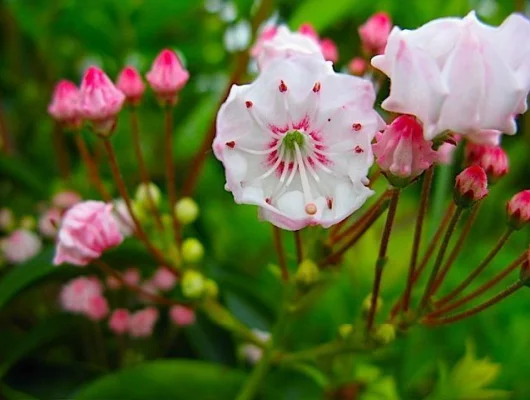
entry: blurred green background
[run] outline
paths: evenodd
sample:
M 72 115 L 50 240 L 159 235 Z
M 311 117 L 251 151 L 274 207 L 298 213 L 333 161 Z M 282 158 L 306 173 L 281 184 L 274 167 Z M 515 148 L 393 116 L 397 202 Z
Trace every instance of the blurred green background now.
M 39 205 L 61 188 L 75 188 L 87 198 L 98 198 L 88 183 L 71 137 L 65 140 L 72 180 L 61 179 L 54 147 L 54 123 L 45 112 L 55 83 L 62 77 L 78 82 L 85 67 L 96 62 L 114 79 L 124 64 L 133 63 L 145 74 L 154 56 L 165 46 L 179 50 L 191 75 L 175 113 L 174 151 L 180 188 L 216 111 L 217 104 L 238 54 L 225 45 L 251 18 L 256 6 L 249 0 L 220 1 L 172 0 L 0 0 L 0 127 L 5 133 L 0 160 L 0 202 L 20 215 L 38 215 Z M 200 316 L 197 324 L 169 336 L 169 323 L 163 319 L 157 326 L 156 340 L 132 345 L 136 354 L 147 360 L 166 358 L 171 361 L 155 363 L 131 362 L 137 369 L 120 379 L 111 378 L 102 387 L 90 388 L 93 381 L 110 373 L 109 369 L 91 362 L 83 348 L 96 339 L 90 322 L 60 312 L 56 296 L 61 284 L 77 274 L 95 271 L 51 267 L 51 243 L 43 253 L 26 265 L 0 269 L 0 399 L 44 399 L 75 398 L 82 389 L 88 398 L 111 398 L 117 387 L 135 386 L 135 398 L 222 399 L 248 372 L 237 353 L 235 338 Z M 464 392 L 472 384 L 510 391 L 509 399 L 530 399 L 529 379 L 530 319 L 528 293 L 521 291 L 501 304 L 464 322 L 437 329 L 415 328 L 384 351 L 371 356 L 343 357 L 332 365 L 321 366 L 326 375 L 306 367 L 272 370 L 263 399 L 321 399 L 328 384 L 338 386 L 347 382 L 359 382 L 359 397 L 333 397 L 349 399 L 483 399 L 508 398 L 503 393 L 492 391 Z M 258 222 L 255 208 L 235 205 L 229 193 L 225 192 L 222 166 L 209 154 L 194 196 L 201 209 L 201 217 L 189 230 L 204 242 L 207 252 L 204 270 L 220 284 L 222 301 L 249 327 L 269 330 L 278 309 L 279 283 L 267 264 L 274 263 L 269 224 Z M 439 16 L 462 16 L 475 7 L 483 20 L 496 25 L 516 9 L 524 10 L 525 1 L 493 0 L 332 0 L 283 1 L 273 3 L 274 14 L 293 28 L 310 21 L 322 36 L 333 38 L 339 47 L 340 59 L 335 68 L 340 69 L 361 52 L 356 28 L 376 11 L 387 10 L 396 25 L 411 29 Z M 288 347 L 299 350 L 335 338 L 338 326 L 360 317 L 360 304 L 370 291 L 381 226 L 376 226 L 350 253 L 344 267 L 312 310 L 293 319 L 289 329 Z M 519 134 L 502 142 L 510 157 L 511 173 L 493 188 L 480 213 L 477 224 L 443 290 L 447 290 L 481 260 L 502 232 L 505 202 L 517 191 L 528 187 L 530 118 L 521 118 Z M 399 210 L 383 284 L 385 313 L 404 286 L 419 186 L 408 188 Z M 146 95 L 141 109 L 142 143 L 153 180 L 163 186 L 163 116 L 151 94 Z M 432 232 L 449 200 L 453 178 L 462 165 L 459 152 L 454 165 L 438 169 L 428 229 Z M 125 114 L 113 139 L 129 187 L 140 183 Z M 528 229 L 515 234 L 482 279 L 504 267 L 528 245 Z M 133 264 L 148 269 L 149 263 L 133 243 L 109 255 L 118 268 Z M 489 357 L 494 364 L 470 362 L 454 369 L 467 350 L 474 347 L 478 358 Z M 291 237 L 284 234 L 292 263 L 294 256 Z M 107 165 L 100 163 L 105 179 L 111 180 Z M 115 351 L 111 336 L 106 337 L 109 353 Z M 376 191 L 383 192 L 384 182 L 377 182 Z M 87 136 L 92 147 L 96 140 Z M 177 358 L 199 361 L 173 361 Z

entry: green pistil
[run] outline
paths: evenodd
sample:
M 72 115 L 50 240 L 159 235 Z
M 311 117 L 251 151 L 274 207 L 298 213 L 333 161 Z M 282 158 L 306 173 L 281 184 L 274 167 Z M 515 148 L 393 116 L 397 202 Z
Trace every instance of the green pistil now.
M 305 140 L 304 136 L 300 131 L 296 130 L 295 131 L 291 131 L 285 134 L 285 136 L 283 140 L 283 143 L 289 151 L 293 154 L 294 154 L 295 150 L 295 144 L 296 144 L 301 148 L 303 145 Z

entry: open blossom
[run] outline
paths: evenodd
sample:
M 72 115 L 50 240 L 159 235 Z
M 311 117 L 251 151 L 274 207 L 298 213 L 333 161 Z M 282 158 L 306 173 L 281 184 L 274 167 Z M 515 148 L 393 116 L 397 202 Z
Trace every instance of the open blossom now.
M 169 314 L 170 318 L 173 323 L 178 326 L 186 326 L 194 324 L 196 318 L 194 310 L 188 307 L 177 305 L 170 307 Z
M 48 113 L 55 119 L 60 122 L 74 125 L 78 125 L 80 121 L 79 102 L 80 98 L 79 95 L 79 90 L 75 84 L 67 80 L 61 80 L 55 87 L 51 103 L 48 107 Z
M 81 266 L 88 264 L 91 260 L 99 258 L 103 252 L 110 248 L 117 246 L 123 241 L 123 237 L 119 231 L 118 225 L 112 213 L 112 205 L 97 201 L 85 201 L 74 206 L 67 211 L 63 217 L 59 231 L 54 264 L 57 265 L 65 263 Z
M 437 158 L 437 154 L 432 148 L 432 142 L 424 139 L 423 134 L 423 129 L 415 117 L 407 115 L 402 115 L 395 119 L 387 128 L 384 132 L 381 132 L 376 135 L 376 142 L 373 146 L 373 150 L 376 157 L 377 163 L 384 172 L 401 179 L 411 179 L 417 177 L 432 165 Z
M 127 309 L 118 308 L 120 309 L 115 309 L 112 313 L 109 318 L 108 325 L 110 330 L 114 333 L 118 335 L 122 335 L 128 331 L 129 321 L 130 315 Z
M 432 139 L 447 130 L 466 135 L 479 135 L 485 131 L 495 130 L 514 135 L 516 130 L 515 115 L 526 111 L 526 98 L 530 88 L 530 43 L 527 39 L 530 35 L 530 22 L 521 15 L 510 15 L 498 29 L 479 22 L 473 12 L 463 19 L 445 18 L 434 20 L 413 31 L 394 28 L 389 38 L 384 54 L 372 59 L 372 64 L 391 78 L 390 96 L 383 102 L 382 107 L 389 111 L 417 116 L 424 124 L 425 139 Z
M 140 74 L 137 69 L 131 66 L 125 66 L 122 70 L 118 76 L 116 83 L 116 87 L 126 96 L 127 101 L 132 104 L 136 104 L 139 102 L 145 91 L 145 85 Z
M 130 315 L 128 327 L 129 335 L 134 338 L 142 338 L 151 336 L 153 332 L 154 327 L 159 317 L 159 313 L 157 309 L 153 307 L 147 307 L 147 308 L 137 311 Z
M 103 287 L 100 281 L 94 276 L 88 277 L 80 277 L 72 280 L 64 285 L 60 293 L 60 303 L 62 308 L 66 311 L 79 314 L 86 314 L 90 308 L 91 309 L 97 308 L 98 304 L 94 304 L 92 299 L 98 297 L 102 297 Z
M 174 274 L 166 267 L 159 267 L 153 275 L 152 280 L 153 285 L 157 287 L 159 290 L 166 291 L 170 290 L 175 286 L 176 282 L 176 278 Z
M 107 135 L 114 129 L 117 115 L 120 111 L 125 100 L 125 95 L 119 90 L 115 86 L 108 76 L 102 70 L 93 66 L 88 68 L 83 77 L 80 90 L 80 112 L 83 118 L 92 122 L 96 132 L 103 135 Z
M 40 217 L 38 223 L 39 233 L 40 231 L 41 235 L 47 238 L 52 238 L 56 235 L 57 231 L 57 226 L 59 225 L 61 218 L 61 211 L 57 208 L 50 208 L 43 213 Z
M 14 231 L 8 236 L 0 241 L 0 248 L 6 260 L 11 263 L 16 264 L 22 263 L 32 258 L 39 253 L 42 247 L 42 243 L 39 237 L 34 233 L 25 229 L 19 229 Z
M 173 50 L 167 49 L 161 51 L 154 61 L 150 71 L 145 75 L 153 91 L 162 99 L 166 101 L 173 102 L 177 94 L 185 85 L 189 78 L 189 73 L 182 65 L 177 55 Z
M 261 217 L 284 229 L 297 230 L 309 225 L 328 227 L 342 220 L 359 208 L 372 193 L 366 186 L 366 174 L 373 161 L 371 142 L 375 133 L 385 125 L 373 108 L 375 94 L 371 83 L 357 77 L 334 73 L 330 64 L 316 57 L 300 55 L 296 57 L 276 59 L 264 70 L 251 85 L 233 86 L 227 100 L 220 109 L 217 119 L 217 132 L 213 147 L 216 157 L 223 162 L 226 171 L 227 189 L 232 192 L 237 203 L 259 205 Z
M 392 22 L 387 13 L 379 12 L 372 16 L 362 25 L 358 29 L 362 44 L 363 49 L 370 54 L 381 54 L 384 52 L 388 37 L 392 28 Z

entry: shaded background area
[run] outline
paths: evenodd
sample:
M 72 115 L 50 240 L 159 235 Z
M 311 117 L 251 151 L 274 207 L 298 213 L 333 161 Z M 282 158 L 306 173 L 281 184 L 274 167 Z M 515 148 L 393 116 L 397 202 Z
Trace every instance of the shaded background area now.
M 237 48 L 246 49 L 245 33 L 255 5 L 249 0 L 236 0 L 229 2 L 185 0 L 0 0 L 0 127 L 2 134 L 0 165 L 0 204 L 12 208 L 17 215 L 38 215 L 40 204 L 61 188 L 75 188 L 87 198 L 98 198 L 89 184 L 70 136 L 60 139 L 46 110 L 54 84 L 62 77 L 79 82 L 83 71 L 89 64 L 99 64 L 113 79 L 125 63 L 133 63 L 144 74 L 156 54 L 166 46 L 179 51 L 191 75 L 175 113 L 174 151 L 179 188 L 186 181 L 192 161 L 215 115 L 219 98 L 237 59 Z M 95 340 L 91 323 L 60 312 L 56 294 L 62 283 L 85 270 L 50 267 L 51 242 L 42 254 L 30 262 L 14 281 L 7 281 L 8 269 L 0 269 L 0 389 L 6 398 L 29 398 L 12 395 L 19 390 L 41 399 L 69 397 L 107 371 L 91 364 L 82 346 Z M 530 338 L 529 292 L 521 291 L 501 304 L 469 320 L 433 331 L 419 326 L 375 358 L 361 357 L 333 366 L 346 382 L 355 378 L 378 381 L 382 391 L 395 386 L 387 396 L 361 398 L 425 398 L 435 386 L 456 384 L 442 378 L 466 352 L 466 343 L 475 348 L 479 357 L 487 356 L 501 367 L 493 387 L 513 391 L 513 399 L 530 399 L 530 383 L 528 379 Z M 224 302 L 247 325 L 267 331 L 277 311 L 279 284 L 267 264 L 274 263 L 269 225 L 257 221 L 255 208 L 235 205 L 230 194 L 224 191 L 224 174 L 219 163 L 209 153 L 194 197 L 201 209 L 201 217 L 191 228 L 208 249 L 203 269 L 218 282 Z M 278 18 L 294 28 L 310 21 L 321 35 L 332 38 L 339 47 L 340 59 L 335 69 L 345 69 L 349 61 L 361 52 L 356 28 L 376 11 L 387 10 L 396 25 L 412 29 L 436 17 L 462 16 L 475 7 L 484 21 L 496 25 L 516 9 L 524 10 L 525 1 L 408 0 L 404 1 L 381 0 L 283 1 L 274 4 Z M 292 322 L 289 335 L 291 348 L 303 348 L 335 338 L 338 326 L 360 316 L 360 305 L 371 289 L 373 265 L 382 227 L 377 225 L 350 253 L 344 268 L 313 310 Z M 503 144 L 510 157 L 511 173 L 495 186 L 481 210 L 475 228 L 443 290 L 458 282 L 480 261 L 502 232 L 505 202 L 516 192 L 529 186 L 529 162 L 530 118 L 522 117 L 518 137 L 504 139 Z M 200 316 L 197 325 L 171 334 L 168 321 L 159 322 L 155 340 L 135 344 L 135 352 L 148 359 L 178 357 L 211 361 L 235 368 L 242 367 L 233 338 Z M 404 285 L 419 190 L 418 184 L 408 189 L 398 212 L 396 229 L 390 245 L 390 260 L 384 276 L 383 291 L 386 312 Z M 141 106 L 142 145 L 153 180 L 163 187 L 163 115 L 150 92 Z M 317 372 L 275 370 L 270 377 L 268 399 L 322 399 Z M 461 169 L 461 150 L 453 166 L 438 167 L 428 228 L 432 233 L 450 197 L 453 176 Z M 125 176 L 131 188 L 140 181 L 124 113 L 113 140 Z M 211 371 L 187 365 L 186 382 L 193 388 L 195 381 L 215 397 L 226 379 Z M 527 228 L 514 236 L 490 268 L 490 275 L 507 265 L 528 245 L 530 237 Z M 149 260 L 131 243 L 110 255 L 114 263 L 148 268 Z M 176 370 L 162 366 L 156 371 L 140 371 L 130 382 L 141 382 L 148 388 L 162 374 L 176 374 Z M 110 173 L 102 158 L 101 168 L 111 190 Z M 470 381 L 484 379 L 485 373 L 461 379 Z M 185 387 L 172 398 L 187 399 Z M 66 158 L 57 157 L 57 148 L 63 146 Z M 378 181 L 377 192 L 384 191 L 384 183 Z M 114 352 L 110 338 L 107 345 Z M 292 245 L 289 250 L 294 261 Z

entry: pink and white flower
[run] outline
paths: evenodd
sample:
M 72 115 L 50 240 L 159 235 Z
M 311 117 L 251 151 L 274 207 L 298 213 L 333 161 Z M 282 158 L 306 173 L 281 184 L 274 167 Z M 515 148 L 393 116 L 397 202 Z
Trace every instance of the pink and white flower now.
M 93 298 L 102 296 L 103 287 L 99 279 L 93 276 L 87 277 L 80 277 L 72 280 L 64 285 L 60 293 L 60 303 L 62 308 L 66 311 L 79 314 L 85 314 L 89 308 L 94 306 L 90 304 Z
M 516 133 L 515 115 L 526 111 L 526 98 L 530 89 L 530 43 L 527 39 L 530 35 L 530 22 L 521 15 L 510 15 L 498 29 L 477 21 L 476 15 L 472 12 L 462 19 L 446 18 L 434 20 L 415 30 L 402 30 L 394 28 L 388 39 L 385 54 L 372 58 L 372 64 L 391 78 L 390 96 L 383 102 L 382 107 L 389 111 L 417 116 L 423 122 L 425 138 L 430 140 L 447 130 L 466 135 L 481 135 L 484 130 L 495 130 L 511 134 Z
M 145 85 L 140 74 L 137 69 L 131 66 L 125 66 L 122 70 L 118 76 L 116 83 L 116 87 L 126 96 L 126 100 L 131 104 L 136 104 L 139 102 L 145 91 Z
M 176 53 L 172 50 L 168 49 L 164 49 L 159 54 L 154 61 L 150 71 L 145 75 L 153 91 L 163 100 L 171 103 L 174 102 L 177 95 L 187 82 L 189 78 L 189 73 L 182 65 Z
M 62 123 L 73 126 L 79 126 L 80 122 L 80 117 L 79 103 L 80 99 L 79 95 L 79 91 L 77 87 L 74 83 L 67 80 L 61 80 L 55 87 L 51 103 L 48 107 L 48 113 L 56 120 Z
M 83 266 L 95 259 L 99 258 L 103 252 L 118 245 L 123 241 L 123 237 L 119 230 L 118 225 L 112 213 L 112 205 L 97 201 L 85 201 L 74 206 L 67 211 L 63 217 L 59 231 L 54 264 L 57 265 L 64 263 L 69 263 L 74 265 Z
M 175 305 L 170 308 L 169 313 L 170 318 L 173 323 L 178 326 L 186 326 L 194 324 L 196 319 L 195 311 L 191 308 L 179 305 Z
M 102 295 L 98 295 L 92 297 L 88 299 L 85 312 L 83 313 L 91 320 L 96 322 L 101 320 L 106 317 L 109 311 L 109 306 L 106 298 Z
M 42 243 L 39 237 L 34 232 L 24 229 L 19 229 L 14 231 L 8 236 L 0 241 L 0 249 L 8 262 L 14 264 L 20 264 L 32 258 L 39 253 L 42 248 Z
M 177 281 L 175 275 L 166 267 L 159 267 L 155 272 L 151 280 L 153 285 L 157 288 L 162 291 L 167 291 L 171 290 L 175 286 Z
M 381 54 L 384 52 L 387 41 L 392 28 L 392 22 L 387 13 L 379 12 L 372 16 L 362 25 L 358 29 L 364 51 L 371 55 Z
M 153 307 L 147 307 L 147 308 L 137 311 L 130 315 L 128 327 L 129 335 L 134 338 L 143 338 L 151 336 L 153 332 L 156 323 L 159 317 L 159 313 L 157 309 Z
M 342 220 L 359 208 L 372 193 L 367 187 L 366 173 L 373 162 L 371 142 L 376 132 L 385 126 L 373 107 L 375 96 L 372 84 L 368 81 L 348 75 L 334 73 L 330 64 L 317 57 L 299 55 L 295 57 L 275 59 L 250 85 L 233 86 L 227 100 L 220 109 L 217 119 L 217 134 L 212 147 L 216 156 L 223 163 L 226 171 L 227 189 L 232 192 L 237 203 L 258 205 L 261 210 L 261 217 L 284 229 L 297 230 L 309 225 L 328 227 Z
M 128 309 L 118 308 L 113 311 L 109 318 L 108 325 L 110 330 L 117 335 L 121 335 L 127 332 L 129 327 L 129 323 L 130 315 Z

